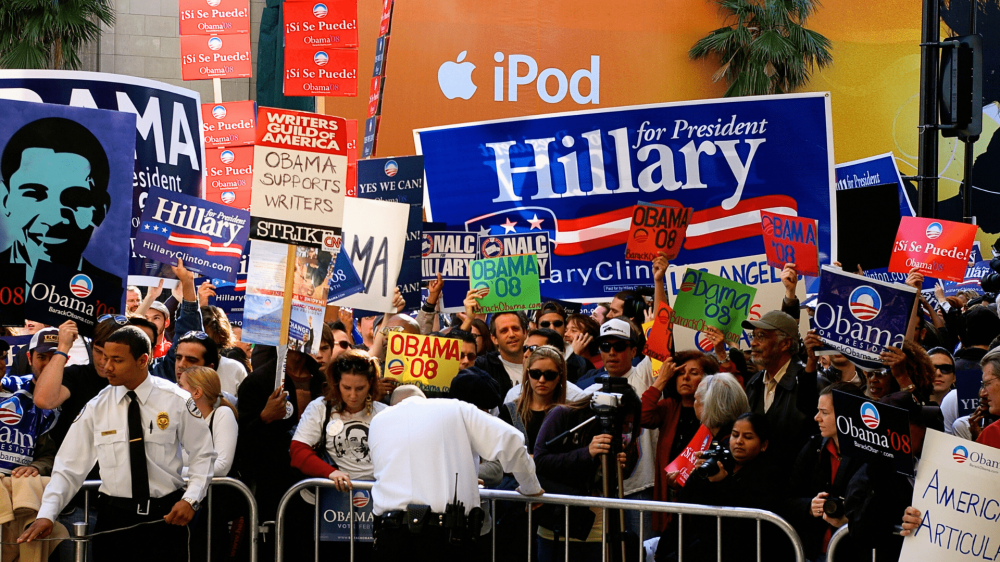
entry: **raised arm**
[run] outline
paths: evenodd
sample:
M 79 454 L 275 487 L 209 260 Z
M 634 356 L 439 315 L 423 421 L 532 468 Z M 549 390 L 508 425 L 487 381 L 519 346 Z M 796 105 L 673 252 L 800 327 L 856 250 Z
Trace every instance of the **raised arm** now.
M 33 395 L 36 406 L 43 409 L 55 409 L 62 405 L 71 395 L 69 389 L 62 384 L 64 371 L 68 357 L 67 355 L 78 335 L 78 329 L 74 321 L 67 319 L 59 328 L 57 350 L 36 380 Z

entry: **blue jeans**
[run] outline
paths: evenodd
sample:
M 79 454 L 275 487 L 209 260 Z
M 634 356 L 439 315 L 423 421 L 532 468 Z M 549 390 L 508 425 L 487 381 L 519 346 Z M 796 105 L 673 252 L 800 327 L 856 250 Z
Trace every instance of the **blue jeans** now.
M 641 543 L 650 538 L 657 536 L 653 531 L 652 526 L 652 513 L 647 511 L 645 512 L 631 510 L 625 512 L 625 518 L 626 530 L 634 533 L 638 536 Z M 649 501 L 653 500 L 653 487 L 647 489 L 630 495 L 625 496 L 625 500 L 645 500 Z M 640 536 L 640 516 L 642 521 L 643 532 L 642 536 Z

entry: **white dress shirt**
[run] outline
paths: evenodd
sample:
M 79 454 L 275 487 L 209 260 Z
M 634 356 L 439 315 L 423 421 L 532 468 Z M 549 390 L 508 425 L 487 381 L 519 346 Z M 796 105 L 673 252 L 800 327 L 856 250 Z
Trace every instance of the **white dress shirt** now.
M 60 512 L 77 492 L 96 461 L 100 460 L 101 493 L 120 498 L 131 498 L 131 470 L 130 466 L 127 389 L 123 386 L 108 386 L 87 403 L 71 426 L 65 439 L 56 456 L 51 479 L 44 493 L 38 517 L 55 521 Z M 188 407 L 189 395 L 175 384 L 161 378 L 147 375 L 144 381 L 134 390 L 139 401 L 151 498 L 164 497 L 183 487 L 181 446 L 190 454 L 189 484 L 182 498 L 201 502 L 213 473 L 213 466 L 216 456 L 208 426 L 192 400 Z
M 220 380 L 221 390 L 231 395 L 237 395 L 238 387 L 247 376 L 246 370 L 242 363 L 229 358 L 220 356 L 217 372 Z
M 526 496 L 543 491 L 535 475 L 535 464 L 528 454 L 520 431 L 470 404 L 458 400 L 411 397 L 373 417 L 370 427 L 369 436 L 375 481 L 372 493 L 374 514 L 381 515 L 389 511 L 404 510 L 408 504 L 428 505 L 434 513 L 443 513 L 456 494 L 456 474 L 458 474 L 457 497 L 468 510 L 481 504 L 478 486 L 479 456 L 488 461 L 499 460 L 505 472 L 512 473 Z

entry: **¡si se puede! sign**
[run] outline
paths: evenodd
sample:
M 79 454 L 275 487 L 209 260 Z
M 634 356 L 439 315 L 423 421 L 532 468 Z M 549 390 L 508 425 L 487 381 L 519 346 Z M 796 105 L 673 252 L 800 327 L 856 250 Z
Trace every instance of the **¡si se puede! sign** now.
M 342 118 L 303 112 L 261 107 L 258 114 L 257 138 L 255 145 L 251 202 L 252 212 L 250 238 L 288 244 L 321 247 L 326 237 L 339 237 L 343 223 L 347 162 L 346 121 Z
M 182 80 L 200 80 L 218 78 L 249 78 L 252 74 L 250 33 L 239 34 L 206 36 L 200 35 L 185 35 L 180 38 L 182 74 Z
M 410 334 L 392 333 L 389 338 L 385 369 L 387 378 L 397 380 L 402 384 L 414 384 L 422 388 L 438 392 L 448 392 L 452 381 L 460 369 L 460 348 L 458 339 Z
M 974 225 L 920 217 L 902 217 L 888 270 L 894 273 L 908 273 L 911 268 L 918 268 L 922 274 L 934 278 L 958 282 L 963 282 L 978 227 Z

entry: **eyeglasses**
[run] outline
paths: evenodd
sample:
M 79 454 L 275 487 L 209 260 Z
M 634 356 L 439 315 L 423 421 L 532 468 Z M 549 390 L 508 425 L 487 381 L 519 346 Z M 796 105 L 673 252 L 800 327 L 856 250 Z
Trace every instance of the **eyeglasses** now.
M 128 319 L 126 316 L 120 315 L 104 314 L 96 320 L 100 323 L 110 319 L 114 319 L 117 324 L 121 326 L 128 324 Z
M 608 341 L 604 341 L 599 344 L 599 350 L 602 352 L 607 353 L 611 351 L 612 349 L 616 352 L 620 353 L 625 351 L 631 346 L 630 342 L 622 340 L 618 340 L 614 342 Z
M 955 366 L 951 364 L 939 364 L 934 367 L 943 374 L 953 374 L 955 371 Z
M 342 341 L 337 341 L 332 344 L 335 346 L 339 346 L 341 349 L 346 350 L 350 348 L 351 346 L 350 342 L 346 340 L 340 340 Z
M 477 355 L 476 353 L 461 353 L 460 355 L 460 359 L 465 359 L 469 361 L 470 362 L 475 362 Z
M 550 328 L 550 326 L 554 328 L 560 328 L 564 326 L 565 322 L 561 320 L 556 320 L 554 321 L 543 321 L 539 322 L 540 328 Z
M 523 346 L 523 352 L 526 353 L 532 353 L 540 347 L 542 347 L 538 345 L 527 345 Z
M 751 340 L 765 340 L 770 338 L 773 332 L 761 331 L 754 331 L 751 336 Z
M 191 337 L 200 340 L 205 340 L 209 338 L 209 337 L 205 332 L 201 331 L 189 331 L 183 335 L 181 339 L 185 339 Z
M 560 377 L 560 373 L 554 370 L 550 370 L 528 369 L 528 376 L 534 380 L 538 380 L 542 378 L 547 381 L 557 381 Z
M 981 384 L 981 389 L 985 389 L 989 387 L 989 385 L 997 380 L 996 378 L 990 378 L 988 379 L 984 379 Z

